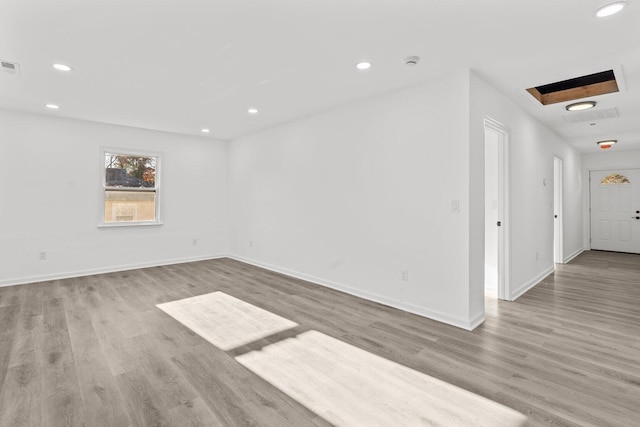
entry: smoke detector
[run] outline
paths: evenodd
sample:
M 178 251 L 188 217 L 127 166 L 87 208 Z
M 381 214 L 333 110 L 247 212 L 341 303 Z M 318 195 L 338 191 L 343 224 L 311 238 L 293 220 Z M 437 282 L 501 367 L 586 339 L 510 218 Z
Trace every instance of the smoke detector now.
M 9 61 L 1 60 L 0 62 L 2 71 L 6 72 L 10 74 L 19 75 L 20 73 L 20 66 L 18 63 L 14 63 Z
M 412 67 L 417 65 L 420 59 L 420 57 L 416 56 L 410 56 L 405 58 L 404 57 L 403 64 L 407 66 Z

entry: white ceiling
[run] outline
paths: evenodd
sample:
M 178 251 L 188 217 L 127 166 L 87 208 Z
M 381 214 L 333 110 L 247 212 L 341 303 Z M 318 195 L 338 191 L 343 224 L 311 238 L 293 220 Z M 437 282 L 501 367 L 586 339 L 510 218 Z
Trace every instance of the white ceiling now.
M 640 149 L 640 0 L 631 0 L 623 13 L 604 19 L 594 18 L 594 11 L 607 0 L 48 0 L 0 0 L 0 59 L 20 63 L 22 74 L 15 76 L 0 72 L 0 108 L 10 109 L 203 136 L 199 129 L 211 128 L 210 136 L 229 139 L 388 91 L 417 84 L 459 67 L 472 68 L 499 90 L 583 152 L 597 152 L 596 140 L 614 138 L 621 142 L 611 150 Z M 565 103 L 543 107 L 524 92 L 525 88 L 614 68 L 622 82 L 622 92 L 594 97 L 598 109 L 616 106 L 621 116 L 617 118 L 570 124 L 563 119 Z M 411 68 L 402 65 L 402 58 L 415 54 L 422 58 L 418 66 Z M 71 64 L 75 71 L 67 74 L 51 69 L 52 62 Z M 358 72 L 353 65 L 364 58 L 374 62 L 368 72 Z M 253 117 L 246 113 L 248 107 L 259 107 L 260 113 Z M 43 106 L 49 102 L 62 106 L 53 112 Z

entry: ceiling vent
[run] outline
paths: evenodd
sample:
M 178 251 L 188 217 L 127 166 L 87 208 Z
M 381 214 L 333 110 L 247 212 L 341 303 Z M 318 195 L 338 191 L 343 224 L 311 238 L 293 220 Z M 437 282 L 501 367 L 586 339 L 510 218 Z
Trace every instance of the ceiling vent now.
M 594 121 L 619 117 L 618 111 L 616 107 L 609 107 L 611 108 L 597 109 L 580 112 L 574 112 L 570 114 L 563 115 L 563 117 L 566 121 L 570 123 L 589 122 L 594 122 Z
M 10 74 L 19 75 L 20 73 L 20 64 L 11 62 L 2 60 L 1 63 L 1 70 Z
M 613 70 L 610 70 L 557 82 L 526 89 L 531 95 L 544 105 L 570 101 L 609 93 L 618 92 L 619 88 Z

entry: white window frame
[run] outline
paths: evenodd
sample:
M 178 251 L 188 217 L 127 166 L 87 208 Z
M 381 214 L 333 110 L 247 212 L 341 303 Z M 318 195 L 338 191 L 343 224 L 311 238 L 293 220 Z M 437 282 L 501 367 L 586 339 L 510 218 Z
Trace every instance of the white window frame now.
M 161 214 L 161 160 L 164 155 L 160 152 L 153 152 L 113 147 L 101 147 L 100 154 L 100 200 L 101 200 L 100 207 L 98 227 L 101 228 L 124 227 L 155 226 L 163 225 L 160 214 Z M 135 156 L 148 157 L 156 157 L 155 186 L 155 221 L 134 221 L 106 222 L 105 217 L 106 195 L 108 188 L 106 184 L 106 174 L 105 157 L 107 153 Z M 143 190 L 132 188 L 125 191 L 140 191 L 151 192 L 148 190 Z

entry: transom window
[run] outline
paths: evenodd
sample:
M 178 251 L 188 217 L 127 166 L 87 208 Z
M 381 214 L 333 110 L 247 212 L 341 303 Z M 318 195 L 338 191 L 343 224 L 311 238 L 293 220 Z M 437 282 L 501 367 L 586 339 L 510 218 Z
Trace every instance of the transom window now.
M 159 217 L 159 167 L 160 159 L 159 155 L 141 154 L 106 149 L 103 153 L 104 162 L 103 179 L 103 200 L 102 221 L 103 225 L 137 225 L 160 224 Z
M 620 184 L 628 184 L 631 182 L 625 176 L 618 174 L 610 174 L 602 179 L 601 181 L 601 185 Z

